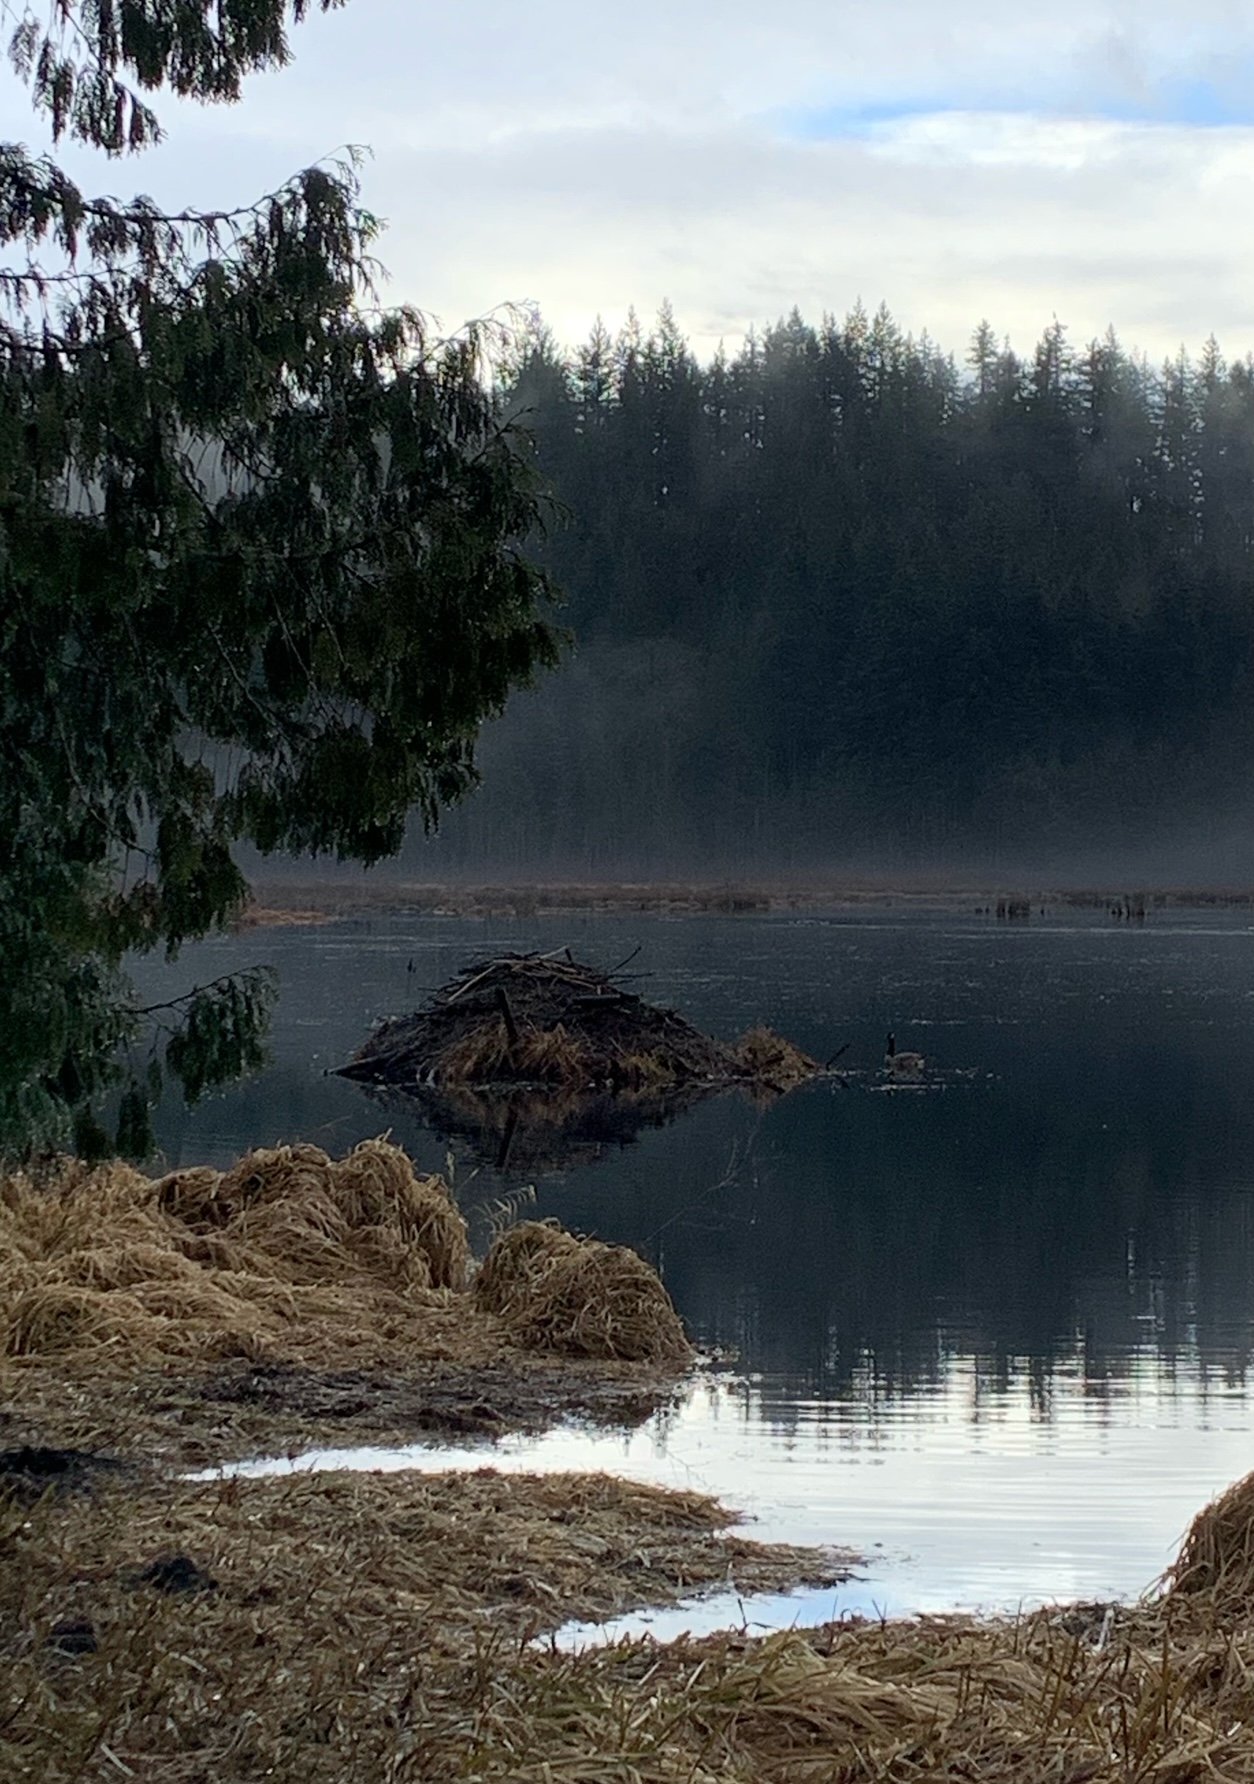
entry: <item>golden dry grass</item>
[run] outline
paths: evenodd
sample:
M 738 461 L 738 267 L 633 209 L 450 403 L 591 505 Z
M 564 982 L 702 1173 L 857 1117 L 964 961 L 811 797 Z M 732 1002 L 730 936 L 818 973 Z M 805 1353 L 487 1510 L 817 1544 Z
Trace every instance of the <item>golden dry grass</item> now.
M 380 1439 L 444 1429 L 488 1436 L 581 1410 L 606 1418 L 634 1418 L 663 1397 L 690 1355 L 665 1292 L 648 1266 L 624 1253 L 614 1263 L 570 1242 L 585 1271 L 551 1282 L 547 1315 L 535 1297 L 533 1274 L 506 1296 L 514 1313 L 525 1290 L 532 1322 L 504 1319 L 468 1288 L 469 1256 L 464 1223 L 441 1179 L 417 1177 L 403 1151 L 373 1140 L 336 1162 L 313 1146 L 252 1152 L 226 1172 L 192 1168 L 151 1181 L 127 1165 L 64 1165 L 36 1184 L 19 1174 L 0 1181 L 0 1392 L 25 1441 L 157 1450 L 202 1459 L 352 1436 L 344 1420 Z M 590 1358 L 633 1358 L 590 1374 Z M 500 1252 L 490 1274 L 502 1285 L 509 1271 Z
M 758 1026 L 746 1032 L 733 1049 L 734 1055 L 744 1074 L 767 1088 L 782 1092 L 808 1081 L 822 1072 L 822 1066 L 796 1046 L 767 1027 Z
M 88 1169 L 72 1163 L 50 1182 L 36 1184 L 19 1175 L 0 1182 L 0 1354 L 11 1365 L 81 1362 L 126 1369 L 161 1360 L 338 1356 L 360 1360 L 428 1350 L 455 1320 L 470 1261 L 465 1225 L 440 1178 L 417 1176 L 404 1152 L 379 1140 L 364 1143 L 338 1162 L 311 1145 L 252 1152 L 226 1173 L 194 1168 L 151 1181 L 122 1163 Z
M 737 1632 L 660 1647 L 645 1639 L 571 1655 L 532 1640 L 573 1616 L 598 1617 L 732 1579 L 741 1592 L 831 1573 L 832 1563 L 719 1536 L 725 1517 L 708 1500 L 595 1477 L 506 1478 L 487 1472 L 469 1476 L 300 1476 L 279 1481 L 157 1485 L 138 1497 L 120 1480 L 34 1507 L 0 1504 L 0 1777 L 63 1784 L 140 1776 L 149 1784 L 229 1784 L 268 1777 L 282 1784 L 471 1780 L 525 1784 L 996 1784 L 1244 1784 L 1254 1777 L 1254 1633 L 1248 1615 L 1222 1614 L 1197 1582 L 1131 1608 L 1080 1606 L 1002 1621 L 936 1617 L 901 1623 L 846 1623 L 755 1640 Z M 1254 1510 L 1254 1484 L 1247 1482 L 1192 1532 L 1181 1557 L 1221 1528 L 1247 1552 L 1238 1512 Z M 192 1589 L 166 1593 L 141 1580 L 154 1562 Z
M 54 1784 L 140 1778 L 147 1784 L 393 1784 L 453 1780 L 649 1784 L 1248 1784 L 1254 1779 L 1254 1475 L 1198 1514 L 1160 1595 L 1131 1608 L 1083 1606 L 1001 1622 L 946 1618 L 787 1632 L 758 1642 L 737 1633 L 660 1648 L 644 1640 L 571 1656 L 528 1642 L 573 1615 L 600 1615 L 733 1578 L 741 1591 L 823 1573 L 823 1562 L 719 1538 L 723 1517 L 708 1501 L 595 1477 L 319 1476 L 199 1486 L 133 1472 L 36 1503 L 0 1490 L 0 1778 Z M 154 1183 L 125 1168 L 69 1171 L 47 1188 L 12 1179 L 0 1187 L 0 1298 L 11 1374 L 58 1366 L 65 1391 L 108 1399 L 143 1357 L 175 1364 L 209 1352 L 244 1318 L 243 1343 L 346 1343 L 387 1305 L 376 1277 L 412 1251 L 418 1278 L 465 1269 L 456 1226 L 385 1147 L 334 1164 L 310 1148 L 250 1157 L 229 1173 L 183 1173 Z M 472 1288 L 388 1286 L 398 1302 L 428 1345 L 437 1307 L 456 1325 L 579 1348 L 684 1342 L 655 1277 L 640 1260 L 531 1221 L 501 1238 Z M 143 1576 L 154 1563 L 191 1590 L 160 1591 Z
M 14 1362 L 107 1358 L 120 1367 L 198 1356 L 387 1358 L 431 1354 L 431 1326 L 444 1345 L 450 1319 L 495 1316 L 513 1344 L 570 1355 L 636 1361 L 682 1360 L 690 1354 L 675 1310 L 653 1268 L 627 1249 L 573 1237 L 553 1224 L 525 1223 L 497 1240 L 465 1297 L 469 1258 L 465 1224 L 439 1178 L 418 1178 L 403 1151 L 371 1140 L 336 1162 L 316 1147 L 300 1145 L 250 1153 L 227 1173 L 195 1168 L 151 1181 L 125 1165 L 69 1170 L 42 1189 L 15 1177 L 0 1188 L 0 1354 Z
M 1235 1483 L 1194 1517 L 1179 1554 L 1163 1579 L 1173 1598 L 1186 1603 L 1194 1600 L 1204 1605 L 1210 1617 L 1226 1621 L 1236 1618 L 1254 1619 L 1254 1474 Z
M 477 1306 L 499 1317 L 517 1342 L 529 1348 L 576 1356 L 638 1362 L 682 1362 L 692 1355 L 679 1318 L 656 1272 L 632 1250 L 569 1234 L 551 1222 L 529 1221 L 513 1226 L 497 1238 L 475 1277 L 473 1292 Z
M 110 1483 L 33 1508 L 0 1502 L 0 1775 L 7 1781 L 142 1778 L 152 1784 L 261 1779 L 371 1784 L 377 1779 L 475 1777 L 503 1704 L 496 1687 L 514 1673 L 528 1691 L 549 1663 L 525 1644 L 573 1617 L 605 1617 L 629 1607 L 672 1601 L 702 1587 L 783 1588 L 801 1579 L 832 1579 L 840 1568 L 805 1551 L 761 1547 L 724 1532 L 730 1517 L 709 1499 L 594 1476 L 506 1477 L 487 1471 L 471 1475 L 324 1475 L 206 1484 Z M 159 1591 L 142 1579 L 154 1567 L 189 1590 Z M 525 1730 L 511 1729 L 511 1753 Z
M 516 1041 L 511 1043 L 502 1024 L 491 1019 L 449 1044 L 440 1055 L 439 1070 L 441 1081 L 454 1084 L 496 1081 L 505 1078 L 570 1088 L 586 1086 L 595 1071 L 595 1063 L 590 1064 L 590 1048 L 584 1039 L 570 1035 L 561 1023 L 550 1029 L 523 1027 Z

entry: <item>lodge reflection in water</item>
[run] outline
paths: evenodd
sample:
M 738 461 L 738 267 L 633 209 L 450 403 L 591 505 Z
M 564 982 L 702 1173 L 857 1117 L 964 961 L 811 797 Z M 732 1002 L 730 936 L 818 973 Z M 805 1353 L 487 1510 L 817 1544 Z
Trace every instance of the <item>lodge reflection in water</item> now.
M 945 1416 L 988 1418 L 999 1394 L 1026 1392 L 1038 1418 L 1056 1417 L 1060 1381 L 1099 1407 L 1150 1367 L 1192 1396 L 1244 1390 L 1254 1322 L 1254 1112 L 1244 1087 L 1254 1080 L 1254 946 L 1241 918 L 1157 919 L 1132 933 L 1098 922 L 1016 930 L 952 918 L 889 917 L 829 920 L 594 920 L 582 936 L 569 921 L 475 932 L 474 947 L 576 945 L 611 960 L 638 943 L 655 976 L 649 995 L 677 1005 L 709 1032 L 731 1035 L 764 1018 L 823 1058 L 849 1039 L 850 1089 L 818 1084 L 761 1111 L 725 1096 L 566 1171 L 542 1155 L 496 1172 L 452 1137 L 460 1197 L 481 1237 L 491 1204 L 534 1182 L 533 1212 L 641 1249 L 657 1261 L 685 1318 L 703 1344 L 735 1348 L 747 1369 L 795 1384 L 797 1398 L 853 1399 L 880 1410 L 953 1379 L 955 1359 L 968 1359 L 980 1386 Z M 417 950 L 422 979 L 434 983 L 467 951 L 466 925 L 397 922 L 267 936 L 284 976 L 272 1068 L 261 1078 L 189 1115 L 171 1106 L 160 1113 L 161 1138 L 173 1162 L 222 1162 L 249 1144 L 306 1137 L 337 1152 L 386 1125 L 424 1168 L 442 1169 L 449 1145 L 412 1110 L 374 1105 L 357 1087 L 318 1075 L 353 1047 L 371 1016 L 394 1006 L 406 959 Z M 887 1026 L 927 1055 L 935 1092 L 882 1094 L 877 1070 Z M 232 963 L 226 943 L 212 947 L 214 971 Z

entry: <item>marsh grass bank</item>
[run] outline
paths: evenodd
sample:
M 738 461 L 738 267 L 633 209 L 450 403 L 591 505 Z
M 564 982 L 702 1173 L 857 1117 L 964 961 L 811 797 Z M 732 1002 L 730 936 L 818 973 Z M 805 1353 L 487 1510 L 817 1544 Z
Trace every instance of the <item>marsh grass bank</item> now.
M 0 1484 L 0 1777 L 51 1781 L 138 1776 L 155 1783 L 263 1778 L 339 1781 L 458 1776 L 505 1707 L 496 1687 L 516 1672 L 520 1684 L 542 1660 L 527 1645 L 573 1616 L 599 1618 L 731 1582 L 745 1592 L 841 1578 L 848 1563 L 802 1550 L 756 1545 L 726 1530 L 731 1517 L 709 1499 L 594 1476 L 508 1477 L 488 1471 L 452 1476 L 333 1474 L 202 1484 L 97 1472 L 31 1503 Z M 478 1702 L 490 1720 L 477 1735 Z
M 573 1618 L 596 1619 L 730 1585 L 746 1594 L 839 1579 L 848 1557 L 748 1543 L 713 1500 L 599 1476 L 334 1472 L 194 1481 L 175 1477 L 169 1463 L 276 1449 L 276 1435 L 369 1430 L 438 1414 L 437 1384 L 455 1384 L 463 1416 L 505 1429 L 521 1415 L 511 1390 L 529 1381 L 537 1420 L 551 1418 L 574 1381 L 646 1397 L 685 1370 L 691 1353 L 658 1280 L 638 1259 L 535 1222 L 512 1229 L 474 1274 L 460 1217 L 439 1180 L 419 1178 L 397 1149 L 372 1141 L 338 1162 L 310 1147 L 250 1155 L 228 1172 L 180 1172 L 153 1181 L 119 1166 L 5 1180 L 0 1195 L 0 1332 L 0 1778 L 54 1784 L 140 1778 L 147 1784 L 362 1784 L 465 1780 L 639 1784 L 972 1784 L 1233 1784 L 1254 1779 L 1254 1476 L 1200 1515 L 1162 1592 L 1132 1606 L 1079 1605 L 1014 1619 L 839 1623 L 757 1639 L 735 1632 L 662 1646 L 643 1639 L 570 1654 L 544 1640 Z M 376 1385 L 388 1379 L 397 1398 L 381 1413 Z
M 690 1366 L 693 1354 L 659 1278 L 636 1254 L 533 1222 L 503 1237 L 478 1273 L 473 1269 L 464 1221 L 440 1178 L 417 1176 L 403 1151 L 369 1140 L 338 1161 L 311 1145 L 249 1153 L 227 1172 L 193 1168 L 152 1180 L 125 1165 L 61 1165 L 39 1177 L 14 1174 L 0 1181 L 0 1445 L 32 1444 L 151 1453 L 197 1462 L 352 1436 L 386 1437 L 534 1429 L 572 1411 L 614 1419 L 644 1416 Z
M 1133 1606 L 1077 1605 L 1012 1619 L 930 1618 L 904 1623 L 848 1622 L 754 1639 L 737 1632 L 660 1646 L 644 1638 L 569 1654 L 544 1639 L 571 1615 L 598 1619 L 630 1605 L 667 1602 L 729 1579 L 744 1592 L 841 1576 L 841 1558 L 744 1542 L 712 1500 L 594 1476 L 508 1477 L 489 1472 L 457 1476 L 329 1474 L 198 1483 L 97 1476 L 30 1502 L 0 1491 L 0 1776 L 58 1784 L 135 1777 L 157 1784 L 493 1780 L 639 1784 L 911 1784 L 934 1780 L 1013 1784 L 1236 1784 L 1254 1777 L 1254 1478 L 1200 1515 L 1164 1593 Z
M 256 899 L 245 910 L 238 927 L 311 926 L 347 919 L 397 915 L 528 920 L 565 915 L 748 916 L 830 910 L 886 908 L 995 913 L 999 901 L 1015 900 L 1035 911 L 1041 908 L 1109 911 L 1139 894 L 1147 910 L 1244 908 L 1254 905 L 1254 886 L 1162 885 L 1135 877 L 1079 885 L 1019 875 L 1005 881 L 978 874 L 966 876 L 903 875 L 840 879 L 817 876 L 792 883 L 667 881 L 607 882 L 436 883 L 376 877 L 258 881 Z

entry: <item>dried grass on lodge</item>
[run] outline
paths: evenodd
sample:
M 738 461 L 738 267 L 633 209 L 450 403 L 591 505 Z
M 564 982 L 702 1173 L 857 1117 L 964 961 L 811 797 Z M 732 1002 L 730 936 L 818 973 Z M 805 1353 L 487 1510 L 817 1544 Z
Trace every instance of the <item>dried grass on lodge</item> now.
M 510 1043 L 503 1026 L 494 1017 L 449 1044 L 440 1055 L 438 1073 L 442 1087 L 509 1082 L 545 1084 L 559 1093 L 586 1092 L 590 1086 L 611 1082 L 638 1090 L 663 1089 L 683 1081 L 684 1075 L 665 1052 L 609 1046 L 568 1030 L 561 1022 L 551 1029 L 527 1027 Z
M 474 1279 L 473 1290 L 477 1305 L 500 1318 L 516 1341 L 526 1347 L 573 1356 L 636 1362 L 675 1362 L 691 1354 L 678 1316 L 657 1274 L 647 1262 L 628 1249 L 573 1235 L 550 1222 L 528 1221 L 512 1227 L 497 1238 Z
M 73 1358 L 128 1367 L 170 1359 L 241 1357 L 316 1360 L 327 1353 L 364 1362 L 429 1351 L 443 1328 L 451 1339 L 464 1315 L 469 1252 L 465 1224 L 440 1178 L 418 1176 L 402 1150 L 375 1139 L 335 1162 L 318 1148 L 304 1145 L 251 1152 L 225 1173 L 201 1167 L 150 1180 L 126 1165 L 67 1165 L 56 1180 L 36 1185 L 18 1174 L 0 1183 L 0 1356 L 21 1362 Z
M 747 1031 L 734 1046 L 733 1054 L 745 1077 L 767 1089 L 781 1092 L 810 1081 L 823 1070 L 820 1063 L 768 1027 L 760 1026 Z
M 561 1022 L 549 1029 L 528 1028 L 512 1043 L 499 1020 L 492 1018 L 449 1044 L 440 1058 L 440 1078 L 454 1084 L 506 1080 L 551 1084 L 560 1087 L 582 1087 L 606 1073 L 602 1055 L 581 1036 L 571 1034 Z

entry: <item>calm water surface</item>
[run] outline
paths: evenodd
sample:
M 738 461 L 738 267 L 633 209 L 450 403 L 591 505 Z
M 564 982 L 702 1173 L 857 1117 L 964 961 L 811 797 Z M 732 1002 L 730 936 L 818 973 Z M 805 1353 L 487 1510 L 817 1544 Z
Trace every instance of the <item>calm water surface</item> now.
M 822 1057 L 848 1040 L 849 1087 L 816 1084 L 763 1111 L 728 1095 L 629 1147 L 533 1177 L 535 1212 L 642 1250 L 657 1263 L 696 1340 L 738 1359 L 701 1379 L 683 1404 L 632 1435 L 564 1432 L 490 1452 L 496 1466 L 593 1466 L 712 1491 L 757 1516 L 763 1536 L 854 1546 L 871 1557 L 861 1579 L 836 1593 L 749 1605 L 749 1620 L 773 1623 L 873 1605 L 889 1612 L 1135 1594 L 1161 1570 L 1194 1509 L 1254 1463 L 1248 1379 L 1254 1309 L 1254 939 L 1246 913 L 1162 913 L 1139 928 L 1066 913 L 1011 927 L 978 917 L 887 910 L 853 915 L 667 920 L 645 917 L 496 922 L 401 918 L 259 933 L 190 950 L 181 967 L 191 982 L 260 959 L 279 966 L 283 988 L 268 1072 L 195 1110 L 163 1109 L 158 1130 L 170 1162 L 227 1162 L 247 1146 L 310 1138 L 337 1152 L 387 1127 L 425 1168 L 443 1168 L 449 1144 L 409 1112 L 322 1072 L 351 1052 L 376 1015 L 398 1012 L 471 960 L 507 947 L 571 949 L 607 967 L 641 944 L 642 991 L 723 1037 L 765 1020 Z M 525 1188 L 453 1146 L 459 1197 L 481 1238 L 492 1204 Z M 892 1089 L 878 1070 L 886 1029 L 929 1060 L 921 1089 Z M 419 1451 L 357 1457 L 367 1466 L 484 1464 L 485 1454 Z

